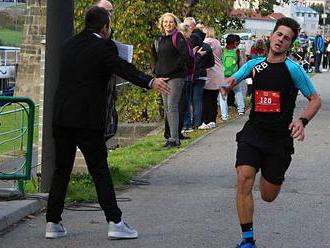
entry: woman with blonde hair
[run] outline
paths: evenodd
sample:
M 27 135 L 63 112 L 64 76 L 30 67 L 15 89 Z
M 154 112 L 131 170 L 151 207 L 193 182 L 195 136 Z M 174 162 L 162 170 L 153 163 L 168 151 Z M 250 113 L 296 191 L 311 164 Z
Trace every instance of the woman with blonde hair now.
M 179 121 L 179 103 L 187 72 L 186 68 L 193 62 L 189 55 L 189 51 L 187 48 L 186 41 L 182 33 L 177 30 L 177 28 L 180 22 L 178 18 L 172 13 L 164 13 L 159 20 L 159 27 L 162 34 L 155 49 L 155 74 L 159 76 L 161 75 L 165 78 L 169 79 L 167 82 L 171 89 L 171 93 L 168 95 L 162 95 L 164 106 L 165 119 L 167 119 L 170 131 L 170 136 L 163 147 L 176 147 L 180 145 L 179 132 L 178 133 Z
M 220 84 L 225 80 L 223 71 L 221 58 L 222 56 L 222 51 L 221 46 L 219 40 L 217 40 L 215 35 L 215 31 L 213 27 L 205 27 L 204 30 L 206 34 L 206 38 L 204 40 L 205 43 L 209 44 L 212 50 L 214 56 L 215 64 L 213 67 L 207 69 L 207 78 L 206 83 L 204 87 L 203 98 L 203 111 L 202 120 L 203 124 L 198 128 L 203 129 L 212 128 L 216 127 L 217 105 L 217 100 L 219 93 Z

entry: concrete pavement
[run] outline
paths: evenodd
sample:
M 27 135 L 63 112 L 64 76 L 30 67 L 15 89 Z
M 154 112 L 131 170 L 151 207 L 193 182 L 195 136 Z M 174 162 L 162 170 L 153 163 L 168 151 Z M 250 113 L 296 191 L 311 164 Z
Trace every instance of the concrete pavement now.
M 236 177 L 233 165 L 236 151 L 235 133 L 240 130 L 247 117 L 247 115 L 222 128 L 216 130 L 182 152 L 178 154 L 144 176 L 150 185 L 133 187 L 124 192 L 119 192 L 118 197 L 126 197 L 132 200 L 120 203 L 124 219 L 139 231 L 139 239 L 115 241 L 107 240 L 107 228 L 102 211 L 80 211 L 64 210 L 63 219 L 69 233 L 67 237 L 57 240 L 44 240 L 45 217 L 43 213 L 34 218 L 20 223 L 0 236 L 0 247 L 81 247 L 107 247 L 122 248 L 126 247 L 157 248 L 207 247 L 233 248 L 240 238 L 240 229 L 235 210 L 235 193 Z M 329 248 L 328 228 L 330 221 L 330 167 L 329 163 L 330 113 L 330 72 L 314 75 L 313 80 L 323 100 L 322 109 L 316 117 L 307 127 L 305 142 L 295 142 L 296 152 L 287 174 L 286 181 L 277 200 L 271 204 L 263 202 L 260 197 L 257 185 L 254 190 L 255 204 L 255 229 L 258 248 Z M 298 116 L 307 101 L 300 96 L 298 102 L 296 111 Z

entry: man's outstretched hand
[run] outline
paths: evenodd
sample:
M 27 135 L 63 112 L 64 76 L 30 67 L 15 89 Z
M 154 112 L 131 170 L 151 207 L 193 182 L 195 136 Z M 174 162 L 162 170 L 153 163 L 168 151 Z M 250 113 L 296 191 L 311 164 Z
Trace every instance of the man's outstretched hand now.
M 157 91 L 163 94 L 167 94 L 166 95 L 170 94 L 171 90 L 169 86 L 166 82 L 166 81 L 170 79 L 168 78 L 154 78 L 154 79 L 152 83 L 152 88 Z
M 229 92 L 232 90 L 236 83 L 236 80 L 234 78 L 230 77 L 226 79 L 225 82 L 220 85 L 219 91 L 221 95 L 221 97 L 225 100 Z
M 227 93 L 228 94 L 233 88 L 236 84 L 236 80 L 232 77 L 230 77 L 226 79 L 226 85 L 225 89 Z

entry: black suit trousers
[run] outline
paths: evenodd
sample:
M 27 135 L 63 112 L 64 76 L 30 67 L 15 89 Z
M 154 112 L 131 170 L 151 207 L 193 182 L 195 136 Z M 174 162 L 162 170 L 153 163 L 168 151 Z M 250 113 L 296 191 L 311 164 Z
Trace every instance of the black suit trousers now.
M 54 130 L 55 147 L 56 161 L 55 170 L 49 195 L 46 217 L 47 222 L 51 222 L 58 223 L 61 219 L 61 215 L 63 211 L 65 197 L 76 154 L 77 147 L 80 149 L 84 156 L 88 169 L 88 170 L 92 177 L 95 185 L 99 203 L 105 214 L 107 222 L 112 221 L 116 223 L 121 220 L 121 211 L 118 206 L 110 172 L 107 161 L 107 150 L 104 135 L 102 131 L 87 129 L 64 127 L 60 127 L 56 126 Z

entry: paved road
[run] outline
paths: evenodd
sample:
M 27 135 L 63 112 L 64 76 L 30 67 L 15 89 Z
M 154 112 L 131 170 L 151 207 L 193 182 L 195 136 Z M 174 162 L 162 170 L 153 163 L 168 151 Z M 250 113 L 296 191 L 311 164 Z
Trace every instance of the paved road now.
M 234 141 L 234 135 L 242 127 L 245 117 L 215 131 L 148 174 L 146 178 L 150 181 L 151 185 L 134 187 L 127 191 L 120 193 L 119 197 L 129 197 L 133 201 L 120 203 L 125 219 L 140 231 L 140 236 L 138 240 L 120 241 L 107 241 L 107 227 L 102 212 L 86 212 L 64 211 L 64 223 L 69 231 L 68 237 L 58 240 L 47 240 L 43 238 L 45 222 L 44 214 L 19 224 L 0 237 L 0 247 L 43 247 L 81 247 L 105 247 L 122 248 L 127 247 L 150 248 L 181 248 L 185 247 L 212 248 L 233 248 L 241 236 L 235 209 L 235 172 L 233 166 L 236 145 Z M 278 199 L 271 204 L 262 202 L 257 186 L 254 192 L 256 204 L 255 209 L 256 214 L 255 221 L 256 237 L 259 248 L 330 248 L 329 234 L 330 212 L 330 167 L 329 163 L 330 113 L 330 73 L 315 75 L 314 81 L 324 101 L 323 107 L 317 118 L 308 125 L 306 142 L 296 143 L 296 153 L 288 173 L 286 182 Z M 306 104 L 305 100 L 299 99 L 297 111 L 299 114 L 302 105 Z

